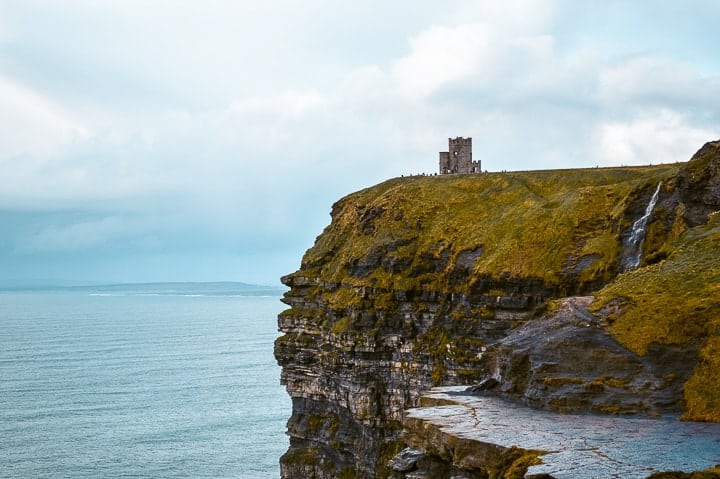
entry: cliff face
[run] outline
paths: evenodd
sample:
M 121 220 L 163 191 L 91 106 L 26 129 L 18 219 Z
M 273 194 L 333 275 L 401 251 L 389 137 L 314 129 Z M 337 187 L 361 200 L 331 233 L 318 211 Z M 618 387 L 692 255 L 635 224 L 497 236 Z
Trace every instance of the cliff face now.
M 716 419 L 716 362 L 717 306 L 720 302 L 713 249 L 720 240 L 720 228 L 707 214 L 720 208 L 720 142 L 708 143 L 690 163 L 667 166 L 404 178 L 391 180 L 343 198 L 332 208 L 332 221 L 303 258 L 300 270 L 282 279 L 290 289 L 283 299 L 291 308 L 279 315 L 280 337 L 274 346 L 284 382 L 293 401 L 293 413 L 288 423 L 291 447 L 281 460 L 283 478 L 404 477 L 404 472 L 388 467 L 388 461 L 408 445 L 403 432 L 404 411 L 417 405 L 421 394 L 434 385 L 469 385 L 537 407 L 617 413 L 683 411 L 691 418 Z M 641 268 L 619 276 L 621 259 L 634 222 L 642 216 L 659 183 L 658 201 L 645 230 Z M 650 310 L 643 307 L 642 281 L 655 281 L 667 274 L 665 268 L 671 268 L 682 294 L 698 300 L 690 307 L 666 285 L 667 295 Z M 664 307 L 672 311 L 663 328 L 651 328 L 653 315 L 664 315 Z M 710 272 L 691 284 L 682 281 L 700 268 Z M 498 473 L 478 466 L 469 478 Z M 511 454 L 500 462 L 508 470 Z M 595 293 L 598 298 L 572 298 Z M 698 310 L 695 305 L 706 304 L 708 310 Z M 517 453 L 517 462 L 528 457 Z

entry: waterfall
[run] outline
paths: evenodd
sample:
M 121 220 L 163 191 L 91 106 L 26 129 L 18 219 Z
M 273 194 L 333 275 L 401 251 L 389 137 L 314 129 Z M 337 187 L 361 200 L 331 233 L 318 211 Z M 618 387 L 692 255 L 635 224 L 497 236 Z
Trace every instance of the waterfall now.
M 642 255 L 642 245 L 645 238 L 646 230 L 646 226 L 658 199 L 659 193 L 662 183 L 660 181 L 651 199 L 646 208 L 645 213 L 642 217 L 635 221 L 632 227 L 630 234 L 624 243 L 624 248 L 621 263 L 622 270 L 626 271 L 637 268 L 640 263 Z

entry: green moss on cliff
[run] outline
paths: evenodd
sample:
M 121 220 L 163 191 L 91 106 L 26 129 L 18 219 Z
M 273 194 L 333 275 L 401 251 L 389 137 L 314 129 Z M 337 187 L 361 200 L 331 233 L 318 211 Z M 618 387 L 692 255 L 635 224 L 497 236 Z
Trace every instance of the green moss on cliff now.
M 324 301 L 327 306 L 333 310 L 356 306 L 360 304 L 361 298 L 358 292 L 351 288 L 339 288 L 332 292 L 325 293 L 323 296 Z
M 720 467 L 715 467 L 704 471 L 699 471 L 688 473 L 676 471 L 655 473 L 647 477 L 647 479 L 720 479 Z
M 717 324 L 714 324 L 715 331 L 713 336 L 709 338 L 706 344 L 700 352 L 700 362 L 693 375 L 684 387 L 684 394 L 687 408 L 684 418 L 690 420 L 698 420 L 720 422 L 720 335 L 717 330 Z
M 611 321 L 610 332 L 623 344 L 631 350 L 642 355 L 652 343 L 685 345 L 701 343 L 700 362 L 690 380 L 685 384 L 684 393 L 687 411 L 685 419 L 720 421 L 720 269 L 718 265 L 718 252 L 720 248 L 720 215 L 713 215 L 707 225 L 690 229 L 682 238 L 666 249 L 667 259 L 659 263 L 623 274 L 612 284 L 603 289 L 597 296 L 594 309 L 608 314 Z
M 542 463 L 540 456 L 546 453 L 545 451 L 527 450 L 513 446 L 507 450 L 503 456 L 502 464 L 497 473 L 490 474 L 490 478 L 507 479 L 520 479 L 524 478 L 530 466 L 537 465 Z
M 331 330 L 334 334 L 341 334 L 346 333 L 352 329 L 352 321 L 350 317 L 343 317 L 336 322 L 332 325 Z
M 548 284 L 562 284 L 566 274 L 575 274 L 583 281 L 609 279 L 616 269 L 621 246 L 618 233 L 627 207 L 640 193 L 677 172 L 676 165 L 639 168 L 619 168 L 460 175 L 393 179 L 343 198 L 333 207 L 333 221 L 303 258 L 304 275 L 311 272 L 328 281 L 398 290 L 418 289 L 463 292 L 473 281 L 484 277 L 501 278 L 537 278 Z M 468 280 L 459 285 L 448 285 L 448 274 L 460 269 Z
M 283 455 L 282 460 L 288 463 L 306 466 L 318 466 L 320 454 L 318 448 L 314 447 L 304 448 L 290 449 Z

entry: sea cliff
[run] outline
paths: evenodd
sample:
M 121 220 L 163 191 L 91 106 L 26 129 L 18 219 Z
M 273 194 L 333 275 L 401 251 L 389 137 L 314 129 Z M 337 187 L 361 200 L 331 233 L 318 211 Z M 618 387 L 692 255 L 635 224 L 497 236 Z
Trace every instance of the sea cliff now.
M 282 478 L 521 477 L 540 452 L 441 440 L 407 416 L 406 410 L 419 406 L 424 393 L 434 386 L 469 385 L 476 394 L 489 394 L 534 408 L 570 412 L 657 415 L 677 412 L 689 420 L 720 421 L 720 272 L 716 257 L 720 236 L 720 178 L 720 141 L 704 145 L 689 162 L 670 165 L 396 178 L 345 197 L 332 206 L 332 221 L 304 256 L 299 270 L 282 278 L 289 289 L 282 300 L 291 307 L 279 315 L 280 336 L 274 348 L 294 410 L 287 426 L 291 446 L 281 460 Z M 629 254 L 637 254 L 638 266 L 627 267 Z M 473 461 L 455 460 L 462 449 Z M 632 235 L 640 232 L 640 240 L 633 246 Z

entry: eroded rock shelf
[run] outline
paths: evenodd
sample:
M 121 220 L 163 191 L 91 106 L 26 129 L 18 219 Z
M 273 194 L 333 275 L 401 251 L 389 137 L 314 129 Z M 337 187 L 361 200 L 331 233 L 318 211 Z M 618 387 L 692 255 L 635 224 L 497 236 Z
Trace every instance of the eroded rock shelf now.
M 478 442 L 478 449 L 484 444 L 492 444 L 507 448 L 518 447 L 523 449 L 548 451 L 541 456 L 542 464 L 529 467 L 527 476 L 547 474 L 556 479 L 575 478 L 645 478 L 655 472 L 672 470 L 688 472 L 711 467 L 720 462 L 720 423 L 679 422 L 677 415 L 657 418 L 610 416 L 591 414 L 563 414 L 547 411 L 540 411 L 494 397 L 471 395 L 464 386 L 434 388 L 420 400 L 425 406 L 408 410 L 406 421 L 411 439 L 419 429 L 436 428 L 447 436 Z M 445 445 L 438 443 L 436 449 L 427 452 L 439 454 Z

